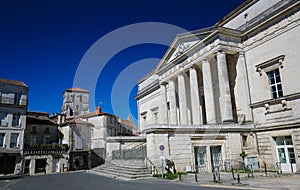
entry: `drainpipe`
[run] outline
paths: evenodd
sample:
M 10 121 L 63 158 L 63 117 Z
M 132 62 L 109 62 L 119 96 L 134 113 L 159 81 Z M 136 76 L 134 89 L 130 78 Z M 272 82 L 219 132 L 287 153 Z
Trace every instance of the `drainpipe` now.
M 249 80 L 249 76 L 247 68 L 247 61 L 245 52 L 244 51 L 244 56 L 246 73 L 246 77 L 248 89 L 249 100 L 250 102 L 248 103 L 250 103 L 249 107 L 252 103 L 250 86 Z M 252 109 L 250 106 L 251 111 L 251 115 L 254 127 L 254 131 L 256 146 L 258 153 L 259 155 L 260 153 L 258 141 L 256 130 L 256 125 L 254 119 L 253 107 Z

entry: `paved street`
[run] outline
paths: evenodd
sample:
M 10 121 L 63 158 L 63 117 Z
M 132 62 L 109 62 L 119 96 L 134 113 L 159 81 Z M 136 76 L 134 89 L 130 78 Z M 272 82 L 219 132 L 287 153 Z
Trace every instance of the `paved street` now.
M 102 189 L 105 190 L 144 190 L 151 190 L 155 189 L 157 190 L 161 189 L 166 190 L 183 190 L 218 189 L 214 187 L 202 187 L 198 184 L 182 184 L 178 182 L 174 181 L 155 179 L 153 178 L 144 180 L 140 180 L 124 181 L 90 174 L 83 172 L 77 172 L 73 173 L 69 173 L 49 175 L 35 176 L 30 177 L 30 176 L 15 180 L 12 180 L 9 184 L 8 182 L 0 181 L 0 190 L 41 190 L 39 189 L 47 190 L 58 190 L 62 189 L 83 190 L 83 189 L 88 190 Z

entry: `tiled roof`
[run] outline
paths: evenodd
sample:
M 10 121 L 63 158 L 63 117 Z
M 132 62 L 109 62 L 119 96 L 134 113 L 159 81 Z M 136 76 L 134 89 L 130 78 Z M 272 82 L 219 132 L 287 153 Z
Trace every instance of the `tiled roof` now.
M 74 119 L 67 120 L 67 123 L 70 124 L 76 124 L 79 125 L 77 124 L 82 125 L 92 125 L 94 124 L 84 121 L 75 119 Z
M 90 91 L 79 88 L 76 87 L 72 88 L 66 89 L 67 92 L 76 92 L 89 93 L 89 92 Z
M 0 83 L 4 83 L 9 84 L 21 86 L 28 87 L 23 81 L 18 81 L 14 80 L 4 79 L 0 78 Z

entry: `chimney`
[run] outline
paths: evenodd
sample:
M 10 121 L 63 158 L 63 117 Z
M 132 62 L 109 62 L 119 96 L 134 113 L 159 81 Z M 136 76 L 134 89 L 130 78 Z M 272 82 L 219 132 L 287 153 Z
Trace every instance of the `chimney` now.
M 102 111 L 100 106 L 99 105 L 96 109 L 96 114 L 100 114 Z

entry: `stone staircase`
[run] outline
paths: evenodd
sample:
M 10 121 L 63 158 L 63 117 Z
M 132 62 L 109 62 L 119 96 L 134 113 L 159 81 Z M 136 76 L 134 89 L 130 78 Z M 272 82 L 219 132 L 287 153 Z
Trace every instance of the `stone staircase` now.
M 92 169 L 91 171 L 90 169 L 90 173 L 102 175 L 111 177 L 116 178 L 134 179 L 151 177 L 152 176 L 149 170 L 150 169 L 145 166 L 129 165 L 121 165 L 120 163 L 106 162 L 105 164 Z

